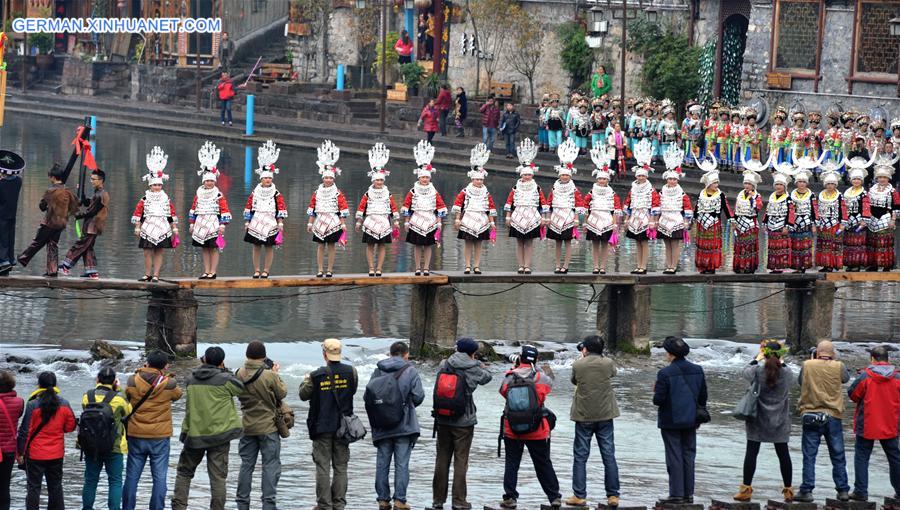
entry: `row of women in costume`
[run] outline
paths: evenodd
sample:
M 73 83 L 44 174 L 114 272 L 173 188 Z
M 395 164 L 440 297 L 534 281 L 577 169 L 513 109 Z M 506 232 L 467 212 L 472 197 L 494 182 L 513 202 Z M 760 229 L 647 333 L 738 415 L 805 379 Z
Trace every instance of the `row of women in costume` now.
M 620 99 L 589 98 L 573 92 L 566 107 L 561 106 L 559 94 L 545 94 L 537 111 L 538 121 L 539 151 L 553 151 L 567 138 L 573 139 L 582 154 L 599 142 L 616 148 L 616 174 L 623 176 L 625 172 L 625 159 L 633 156 L 634 145 L 647 137 L 653 146 L 653 158 L 661 161 L 669 145 L 678 144 L 683 148 L 686 165 L 693 165 L 707 153 L 714 154 L 722 169 L 741 170 L 745 160 L 766 160 L 771 155 L 774 162 L 781 163 L 808 156 L 817 159 L 823 154 L 826 159 L 840 162 L 846 156 L 869 154 L 875 151 L 891 154 L 900 149 L 900 118 L 893 119 L 888 127 L 883 119 L 872 119 L 865 113 L 830 111 L 824 116 L 828 126 L 820 126 L 824 115 L 819 111 L 789 113 L 782 105 L 775 108 L 770 126 L 766 132 L 757 125 L 759 112 L 749 107 L 731 107 L 716 100 L 708 109 L 694 102 L 686 103 L 686 118 L 679 124 L 675 118 L 676 111 L 672 102 L 666 99 L 658 102 L 652 99 L 628 99 L 623 110 Z M 835 170 L 846 177 L 847 167 L 840 166 Z M 819 169 L 815 168 L 812 177 L 818 178 Z
M 530 274 L 534 238 L 552 238 L 556 247 L 556 273 L 567 274 L 574 241 L 583 235 L 592 245 L 593 273 L 604 274 L 611 245 L 616 246 L 620 229 L 637 244 L 636 274 L 647 273 L 650 240 L 661 239 L 666 243 L 665 274 L 675 274 L 690 225 L 696 224 L 696 268 L 702 272 L 713 272 L 722 265 L 723 219 L 733 220 L 735 235 L 734 271 L 752 273 L 758 269 L 758 234 L 762 225 L 767 231 L 768 269 L 776 273 L 788 268 L 803 271 L 813 266 L 812 249 L 815 243 L 817 264 L 825 270 L 893 267 L 893 230 L 900 207 L 900 195 L 890 184 L 893 167 L 883 160 L 846 159 L 841 163 L 851 168 L 853 187 L 839 194 L 834 162 L 829 164 L 823 176 L 827 186 L 817 197 L 808 189 L 809 169 L 819 163 L 809 157 L 775 165 L 775 190 L 765 207 L 756 189 L 760 172 L 771 163 L 751 162 L 733 208 L 718 187 L 717 159 L 702 160 L 704 189 L 694 205 L 678 184 L 684 153 L 680 147 L 671 144 L 664 155 L 666 184 L 657 191 L 648 180 L 654 148 L 648 138 L 635 145 L 635 180 L 623 202 L 609 185 L 616 148 L 597 143 L 590 152 L 597 182 L 583 195 L 572 180 L 579 148 L 570 138 L 558 146 L 558 177 L 546 196 L 534 178 L 538 145 L 526 138 L 519 145 L 519 177 L 503 206 L 510 237 L 515 238 L 518 273 Z M 432 183 L 434 147 L 422 140 L 414 148 L 417 181 L 407 193 L 399 209 L 385 183 L 390 151 L 380 142 L 369 151 L 371 185 L 358 203 L 355 226 L 367 248 L 369 276 L 381 276 L 387 243 L 399 238 L 402 217 L 408 243 L 413 244 L 416 275 L 430 275 L 432 249 L 441 239 L 442 218 L 451 213 L 458 238 L 464 241 L 465 273 L 479 274 L 483 241 L 495 240 L 497 208 L 484 182 L 490 151 L 481 143 L 471 150 L 470 184 L 459 191 L 450 210 Z M 253 245 L 254 278 L 268 278 L 275 246 L 282 243 L 286 204 L 273 182 L 280 150 L 270 140 L 258 150 L 259 182 L 244 206 L 244 241 Z M 318 150 L 317 164 L 322 181 L 309 200 L 307 229 L 317 244 L 318 277 L 332 277 L 336 244 L 346 244 L 350 209 L 346 198 L 335 183 L 340 149 L 326 140 Z M 132 219 L 145 256 L 145 281 L 158 280 L 164 249 L 178 247 L 178 221 L 174 206 L 163 190 L 167 155 L 156 146 L 147 157 L 148 174 L 144 177 L 150 187 L 136 206 Z M 191 243 L 203 251 L 204 272 L 199 278 L 216 278 L 219 250 L 224 249 L 224 228 L 232 220 L 227 201 L 217 187 L 219 149 L 207 141 L 199 152 L 201 182 L 189 212 Z M 862 188 L 867 168 L 875 164 L 875 183 L 868 191 Z M 798 188 L 789 194 L 785 188 L 793 176 Z

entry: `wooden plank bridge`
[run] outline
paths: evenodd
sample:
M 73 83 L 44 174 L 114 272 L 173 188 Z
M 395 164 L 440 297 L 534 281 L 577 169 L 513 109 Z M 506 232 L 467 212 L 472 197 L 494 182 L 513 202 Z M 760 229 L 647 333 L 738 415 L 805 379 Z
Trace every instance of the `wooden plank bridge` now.
M 456 338 L 459 314 L 455 284 L 564 284 L 591 285 L 603 287 L 597 298 L 596 329 L 614 349 L 645 351 L 649 345 L 651 320 L 650 299 L 652 286 L 677 284 L 706 285 L 729 283 L 760 283 L 781 284 L 785 286 L 787 341 L 799 350 L 831 337 L 835 283 L 874 282 L 900 282 L 900 272 L 888 272 L 749 274 L 720 273 L 711 275 L 695 273 L 633 275 L 626 273 L 595 275 L 588 273 L 557 274 L 544 272 L 522 275 L 512 272 L 487 272 L 481 275 L 467 274 L 457 271 L 439 271 L 427 276 L 415 276 L 411 273 L 388 273 L 380 277 L 370 277 L 366 274 L 337 275 L 332 278 L 318 278 L 312 275 L 271 276 L 267 279 L 254 279 L 247 277 L 223 277 L 212 280 L 200 280 L 192 278 L 171 278 L 155 283 L 121 279 L 48 278 L 31 276 L 0 277 L 0 289 L 144 291 L 150 294 L 145 341 L 147 348 L 162 346 L 186 356 L 196 355 L 198 303 L 193 291 L 202 290 L 239 292 L 244 290 L 313 287 L 360 287 L 409 285 L 413 287 L 410 306 L 410 343 L 415 352 L 427 344 L 442 347 L 452 346 Z

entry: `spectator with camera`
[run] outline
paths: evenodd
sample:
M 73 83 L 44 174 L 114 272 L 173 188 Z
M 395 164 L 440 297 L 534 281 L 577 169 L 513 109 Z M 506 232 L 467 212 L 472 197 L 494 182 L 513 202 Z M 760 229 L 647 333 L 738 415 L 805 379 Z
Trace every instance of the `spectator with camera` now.
M 704 371 L 699 365 L 690 362 L 685 359 L 690 351 L 690 346 L 681 338 L 670 336 L 664 340 L 663 345 L 669 365 L 659 371 L 654 388 L 653 402 L 658 408 L 658 424 L 665 447 L 665 454 L 669 483 L 669 496 L 663 502 L 674 504 L 693 503 L 695 484 L 696 435 L 699 425 L 709 421 L 709 415 L 706 409 L 707 399 L 707 388 Z
M 802 452 L 803 458 L 802 483 L 794 500 L 798 502 L 813 502 L 812 492 L 815 487 L 815 463 L 821 440 L 824 437 L 832 465 L 832 475 L 838 499 L 842 501 L 849 501 L 849 489 L 842 426 L 842 418 L 845 408 L 843 384 L 849 381 L 849 373 L 844 363 L 836 359 L 836 354 L 831 341 L 822 341 L 817 345 L 811 359 L 804 361 L 798 379 L 802 390 L 798 406 L 802 419 Z
M 318 510 L 344 510 L 346 506 L 346 495 L 348 482 L 347 469 L 349 458 L 349 443 L 337 435 L 343 418 L 353 416 L 353 398 L 358 388 L 358 375 L 355 367 L 342 361 L 342 345 L 338 339 L 330 338 L 322 341 L 322 354 L 326 365 L 306 375 L 299 391 L 301 400 L 310 402 L 306 421 L 310 438 L 313 440 L 312 455 L 316 470 L 316 500 Z
M 132 412 L 126 419 L 126 434 L 128 446 L 122 504 L 123 510 L 135 510 L 138 485 L 145 463 L 149 460 L 152 483 L 150 499 L 150 510 L 164 510 L 167 490 L 167 474 L 169 466 L 170 440 L 173 431 L 172 412 L 172 403 L 182 397 L 184 391 L 176 385 L 175 375 L 167 373 L 169 362 L 168 355 L 160 350 L 148 353 L 145 365 L 127 379 L 125 394 L 132 406 Z
M 855 483 L 850 498 L 859 501 L 866 501 L 868 497 L 868 470 L 870 457 L 876 440 L 880 442 L 888 460 L 890 481 L 895 493 L 894 498 L 900 497 L 900 444 L 898 444 L 898 424 L 900 424 L 900 372 L 889 361 L 889 347 L 881 345 L 870 350 L 871 358 L 870 365 L 861 371 L 850 387 L 848 392 L 851 400 L 857 404 L 854 416 L 854 431 L 856 435 L 854 463 Z
M 514 367 L 506 372 L 500 391 L 506 402 L 502 418 L 501 437 L 505 449 L 504 494 L 499 508 L 516 509 L 519 495 L 517 489 L 518 473 L 524 450 L 527 446 L 539 482 L 553 509 L 561 507 L 558 479 L 553 466 L 550 454 L 550 433 L 555 423 L 555 416 L 544 407 L 545 399 L 552 389 L 553 381 L 552 377 L 536 366 L 539 352 L 535 346 L 524 345 L 520 354 L 509 357 Z
M 614 431 L 613 419 L 620 415 L 611 381 L 618 371 L 612 360 L 603 356 L 604 342 L 599 336 L 593 335 L 585 338 L 577 347 L 583 356 L 572 364 L 571 382 L 576 387 L 569 418 L 575 422 L 575 436 L 573 450 L 572 486 L 574 495 L 566 500 L 567 505 L 582 506 L 587 504 L 587 479 L 586 466 L 590 453 L 592 439 L 596 437 L 604 466 L 604 482 L 608 506 L 617 507 L 619 503 L 619 476 L 615 454 Z
M 433 501 L 432 508 L 441 509 L 447 498 L 450 463 L 453 462 L 452 508 L 472 508 L 467 501 L 467 487 L 466 478 L 469 462 L 469 454 L 474 436 L 474 429 L 477 422 L 476 408 L 473 395 L 478 386 L 488 384 L 493 377 L 482 362 L 475 358 L 480 345 L 473 338 L 465 337 L 456 341 L 456 352 L 441 363 L 435 383 L 432 414 L 435 420 L 436 449 L 435 468 L 432 487 L 433 493 Z
M 182 423 L 180 436 L 183 446 L 178 463 L 171 510 L 187 510 L 191 481 L 200 462 L 206 457 L 209 480 L 209 510 L 224 510 L 226 498 L 226 483 L 228 472 L 228 459 L 231 441 L 241 437 L 243 433 L 241 419 L 238 415 L 234 399 L 243 393 L 245 385 L 224 366 L 225 352 L 221 347 L 208 347 L 201 359 L 202 365 L 194 370 L 186 382 L 185 390 L 186 396 L 185 416 Z
M 242 412 L 243 435 L 239 443 L 239 453 L 241 460 L 236 498 L 238 510 L 249 510 L 252 476 L 256 466 L 258 455 L 262 455 L 262 510 L 276 510 L 277 487 L 281 472 L 280 451 L 282 438 L 276 423 L 277 413 L 287 393 L 285 384 L 278 374 L 279 365 L 268 358 L 265 345 L 259 341 L 251 341 L 246 350 L 246 360 L 243 366 L 234 373 L 243 384 L 243 392 L 238 396 Z

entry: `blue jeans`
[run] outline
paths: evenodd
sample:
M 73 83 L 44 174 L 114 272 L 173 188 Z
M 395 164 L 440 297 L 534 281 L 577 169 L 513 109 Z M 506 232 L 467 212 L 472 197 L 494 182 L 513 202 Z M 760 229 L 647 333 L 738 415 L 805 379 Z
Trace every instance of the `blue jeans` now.
M 170 451 L 170 439 L 145 439 L 128 437 L 128 453 L 122 503 L 123 510 L 134 510 L 136 506 L 136 496 L 138 489 L 138 483 L 146 463 L 149 457 L 152 484 L 152 489 L 150 499 L 150 510 L 164 510 L 167 491 L 167 475 Z
M 573 452 L 572 486 L 574 495 L 583 499 L 587 498 L 586 479 L 586 464 L 590 454 L 592 438 L 596 436 L 604 467 L 604 482 L 607 497 L 620 495 L 619 488 L 619 477 L 617 463 L 615 457 L 614 428 L 613 420 L 597 422 L 576 422 Z
M 489 150 L 493 150 L 493 147 L 495 142 L 497 129 L 495 128 L 483 127 L 483 135 L 482 140 Z
M 506 151 L 507 155 L 517 156 L 516 143 L 516 133 L 505 133 Z
M 855 449 L 854 468 L 855 474 L 854 491 L 857 495 L 868 496 L 868 474 L 869 460 L 875 444 L 875 440 L 866 439 L 857 434 L 856 438 Z M 881 445 L 885 453 L 888 460 L 890 477 L 890 481 L 895 493 L 900 495 L 900 440 L 896 437 L 891 439 L 880 440 Z
M 669 481 L 669 497 L 693 497 L 695 485 L 696 433 L 697 429 L 660 429 L 664 444 L 666 463 Z
M 802 446 L 803 461 L 801 493 L 811 493 L 815 487 L 815 466 L 816 458 L 822 437 L 824 436 L 832 465 L 832 475 L 835 485 L 836 491 L 841 492 L 850 490 L 846 468 L 846 463 L 841 420 L 827 415 L 821 415 L 817 413 L 807 413 L 802 416 Z M 824 421 L 816 418 L 820 416 L 825 416 Z
M 226 121 L 226 111 L 227 113 L 227 120 L 230 124 L 232 121 L 232 107 L 231 105 L 233 100 L 220 100 L 221 110 L 221 122 L 224 124 Z
M 120 453 L 111 453 L 97 461 L 85 456 L 84 486 L 82 492 L 82 510 L 93 510 L 101 470 L 105 468 L 108 479 L 108 510 L 121 510 L 122 495 L 124 455 Z
M 415 444 L 414 436 L 410 435 L 379 440 L 375 445 L 377 449 L 376 465 L 375 488 L 378 501 L 388 501 L 395 500 L 405 503 L 407 488 L 409 481 L 409 464 L 410 456 Z M 394 465 L 394 492 L 392 498 L 389 482 L 390 465 L 392 457 Z
M 258 455 L 262 455 L 262 474 L 261 478 L 262 510 L 276 510 L 277 487 L 281 474 L 281 463 L 280 459 L 281 443 L 281 437 L 278 432 L 268 434 L 252 436 L 246 435 L 239 440 L 239 454 L 241 458 L 241 465 L 239 473 L 236 500 L 238 510 L 249 510 L 251 501 L 252 476 L 256 466 Z

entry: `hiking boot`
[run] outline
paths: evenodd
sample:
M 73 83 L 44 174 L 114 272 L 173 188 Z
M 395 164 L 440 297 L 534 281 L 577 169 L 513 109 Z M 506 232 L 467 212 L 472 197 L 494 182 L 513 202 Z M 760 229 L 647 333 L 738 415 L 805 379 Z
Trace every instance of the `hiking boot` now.
M 850 497 L 848 491 L 837 491 L 837 498 L 839 501 L 846 502 L 850 500 Z
M 391 510 L 391 505 L 390 501 L 388 501 L 378 500 L 378 504 L 379 510 Z
M 503 509 L 516 509 L 517 507 L 517 500 L 514 498 L 504 498 L 500 503 L 500 508 Z
M 411 506 L 404 502 L 398 500 L 394 500 L 393 503 L 393 509 L 396 510 L 410 510 Z
M 619 505 L 619 497 L 617 496 L 609 496 L 607 499 L 607 506 L 610 507 L 618 507 Z
M 753 492 L 752 486 L 741 484 L 737 493 L 733 497 L 734 500 L 740 502 L 747 502 L 751 501 Z
M 565 504 L 569 506 L 587 506 L 587 500 L 573 495 L 565 500 Z
M 859 501 L 863 502 L 868 501 L 868 497 L 864 494 L 860 494 L 854 491 L 849 494 L 849 499 L 855 501 Z
M 790 503 L 794 501 L 794 492 L 792 487 L 784 487 L 782 491 L 784 501 Z
M 814 501 L 813 496 L 811 492 L 804 492 L 800 491 L 794 498 L 794 502 L 811 503 Z

